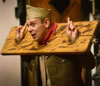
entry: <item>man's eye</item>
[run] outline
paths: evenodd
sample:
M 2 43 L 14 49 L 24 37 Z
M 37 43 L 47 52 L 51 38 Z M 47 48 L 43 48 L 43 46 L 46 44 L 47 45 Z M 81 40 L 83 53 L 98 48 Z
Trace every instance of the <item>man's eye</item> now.
M 31 23 L 30 26 L 34 27 L 36 25 L 33 23 Z
M 29 27 L 28 23 L 27 26 Z

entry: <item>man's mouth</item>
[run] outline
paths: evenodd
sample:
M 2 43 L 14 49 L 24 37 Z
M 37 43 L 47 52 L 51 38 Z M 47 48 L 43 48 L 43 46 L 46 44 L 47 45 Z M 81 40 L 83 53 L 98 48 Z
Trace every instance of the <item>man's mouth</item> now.
M 36 38 L 36 34 L 31 34 L 34 39 Z

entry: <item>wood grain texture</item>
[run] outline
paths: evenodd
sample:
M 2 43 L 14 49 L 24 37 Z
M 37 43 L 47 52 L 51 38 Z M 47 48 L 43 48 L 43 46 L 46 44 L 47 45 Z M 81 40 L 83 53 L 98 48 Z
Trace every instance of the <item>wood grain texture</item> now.
M 44 47 L 40 48 L 38 43 L 35 41 L 34 40 L 31 35 L 27 30 L 26 28 L 26 30 L 24 39 L 19 43 L 16 43 L 15 38 L 15 28 L 17 27 L 12 27 L 10 33 L 9 33 L 4 45 L 1 51 L 1 54 L 5 55 L 6 54 L 14 55 L 15 54 L 19 55 L 32 54 L 70 54 L 68 53 L 74 54 L 78 54 L 90 51 L 90 49 L 93 37 L 95 32 L 97 28 L 98 21 L 85 21 L 83 22 L 75 22 L 74 24 L 78 29 L 80 32 L 79 36 L 75 42 L 73 43 L 69 42 L 68 39 L 66 32 L 66 23 L 59 23 L 55 34 L 51 41 L 46 45 Z

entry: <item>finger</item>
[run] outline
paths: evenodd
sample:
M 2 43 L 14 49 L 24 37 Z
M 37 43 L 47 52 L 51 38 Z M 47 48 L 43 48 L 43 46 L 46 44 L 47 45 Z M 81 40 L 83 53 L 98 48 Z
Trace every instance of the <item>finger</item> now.
M 25 23 L 23 28 L 25 29 L 27 24 Z
M 73 24 L 71 22 L 70 25 L 71 30 L 73 30 Z
M 26 22 L 22 30 L 21 29 L 22 34 L 25 30 L 26 28 Z
M 68 17 L 67 20 L 67 26 L 68 30 L 72 31 L 74 27 L 73 28 L 73 24 L 71 20 L 70 22 L 70 17 Z
M 75 24 L 74 26 L 72 21 L 70 24 L 70 28 L 73 32 L 75 29 Z
M 16 30 L 20 30 L 22 27 L 23 26 L 18 26 L 17 25 Z
M 68 29 L 71 30 L 72 28 L 72 21 L 70 21 L 67 25 Z
M 20 33 L 20 30 L 22 26 L 17 26 L 15 31 L 16 33 Z
M 67 20 L 68 24 L 70 21 L 70 17 L 68 17 Z
M 67 25 L 68 25 L 73 21 L 70 21 L 70 17 L 68 17 L 67 20 Z

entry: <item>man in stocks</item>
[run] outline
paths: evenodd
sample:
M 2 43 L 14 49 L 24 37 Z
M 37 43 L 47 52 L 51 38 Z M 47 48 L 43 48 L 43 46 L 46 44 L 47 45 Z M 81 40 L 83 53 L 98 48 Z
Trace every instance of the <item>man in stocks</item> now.
M 32 56 L 32 54 L 30 58 L 30 56 L 26 56 L 26 59 L 24 59 L 25 64 L 27 64 L 27 69 L 33 73 L 31 84 L 33 86 L 84 86 L 81 76 L 82 66 L 84 66 L 86 68 L 90 68 L 91 70 L 94 66 L 95 61 L 94 60 L 92 61 L 91 59 L 91 62 L 92 64 L 88 63 L 87 65 L 86 63 L 82 64 L 81 66 L 81 63 L 79 59 L 79 56 L 75 55 L 42 55 Z M 39 8 L 34 7 L 27 5 L 26 7 L 27 11 L 26 22 L 23 28 L 21 27 L 23 26 L 18 26 L 16 29 L 16 41 L 20 42 L 24 37 L 25 34 L 24 33 L 26 26 L 28 26 L 28 30 L 34 39 L 34 40 L 38 42 L 41 47 L 45 46 L 48 42 L 52 39 L 56 32 L 56 29 L 58 25 L 57 23 L 51 24 L 50 15 L 50 11 L 49 9 Z M 70 41 L 74 42 L 77 39 L 79 31 L 75 27 L 68 17 L 67 21 L 66 32 L 66 33 Z M 85 66 L 83 65 L 85 64 Z

